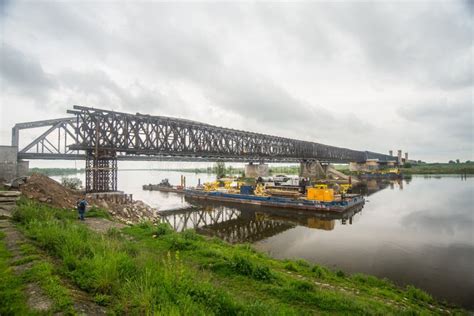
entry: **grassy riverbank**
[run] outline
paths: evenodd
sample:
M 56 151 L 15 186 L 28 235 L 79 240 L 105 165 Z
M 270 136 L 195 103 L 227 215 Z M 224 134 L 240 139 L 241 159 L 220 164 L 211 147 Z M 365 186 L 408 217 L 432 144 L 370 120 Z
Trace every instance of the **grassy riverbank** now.
M 441 311 L 462 312 L 445 306 L 436 301 L 428 294 L 411 286 L 401 289 L 386 280 L 359 274 L 351 276 L 300 260 L 276 260 L 254 250 L 248 245 L 230 245 L 218 239 L 212 239 L 201 236 L 192 231 L 177 233 L 164 224 L 157 226 L 145 223 L 119 230 L 113 229 L 104 235 L 90 230 L 86 224 L 76 221 L 74 212 L 53 208 L 24 199 L 20 203 L 14 218 L 19 228 L 38 247 L 54 258 L 60 275 L 88 293 L 96 302 L 105 306 L 110 313 L 129 314 L 245 315 L 300 315 L 323 314 L 410 314 L 437 313 Z M 7 283 L 0 287 L 0 297 L 13 292 L 12 302 L 22 302 L 13 275 L 8 275 Z
M 409 168 L 405 167 L 400 169 L 403 174 L 474 174 L 474 162 L 464 163 L 431 163 L 411 165 Z
M 82 168 L 83 169 L 69 168 L 30 168 L 29 173 L 30 175 L 34 173 L 39 173 L 48 176 L 55 176 L 70 175 L 74 175 L 78 173 L 83 173 L 86 171 Z

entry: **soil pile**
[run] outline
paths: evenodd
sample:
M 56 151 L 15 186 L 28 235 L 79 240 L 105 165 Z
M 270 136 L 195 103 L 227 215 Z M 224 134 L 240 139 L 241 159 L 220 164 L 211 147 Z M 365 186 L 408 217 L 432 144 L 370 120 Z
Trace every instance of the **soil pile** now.
M 20 191 L 27 197 L 60 208 L 64 208 L 75 209 L 77 201 L 85 197 L 84 192 L 68 189 L 56 181 L 44 175 L 35 173 L 28 178 L 25 183 L 20 186 Z M 136 223 L 147 220 L 152 221 L 157 221 L 158 217 L 154 209 L 141 201 L 132 201 L 125 204 L 91 197 L 86 198 L 90 207 L 98 207 L 106 210 L 114 217 L 119 220 L 128 224 Z
M 24 184 L 20 186 L 20 190 L 26 197 L 51 204 L 53 206 L 60 208 L 75 208 L 77 200 L 85 196 L 80 192 L 69 189 L 52 179 L 44 175 L 35 173 L 36 174 L 31 175 Z

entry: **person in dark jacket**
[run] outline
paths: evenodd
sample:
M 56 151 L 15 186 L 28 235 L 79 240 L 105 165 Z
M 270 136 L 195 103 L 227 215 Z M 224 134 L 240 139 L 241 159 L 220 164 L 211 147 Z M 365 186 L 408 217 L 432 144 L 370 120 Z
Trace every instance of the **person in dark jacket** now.
M 77 202 L 77 208 L 79 215 L 79 219 L 83 221 L 84 220 L 84 216 L 86 209 L 86 208 L 88 204 L 86 200 L 84 199 L 82 199 Z

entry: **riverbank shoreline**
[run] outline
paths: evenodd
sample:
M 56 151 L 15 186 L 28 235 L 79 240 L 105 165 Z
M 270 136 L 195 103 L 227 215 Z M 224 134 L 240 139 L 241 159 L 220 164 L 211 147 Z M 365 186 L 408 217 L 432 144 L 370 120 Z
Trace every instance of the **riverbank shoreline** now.
M 425 292 L 412 286 L 401 288 L 387 280 L 361 274 L 347 275 L 341 271 L 334 271 L 319 265 L 313 265 L 303 260 L 280 260 L 274 259 L 246 244 L 232 245 L 215 238 L 204 237 L 191 230 L 178 233 L 165 224 L 154 225 L 147 222 L 118 229 L 110 229 L 104 235 L 93 231 L 86 225 L 76 220 L 74 212 L 56 208 L 24 198 L 19 203 L 14 217 L 16 226 L 38 247 L 56 259 L 64 276 L 98 301 L 110 312 L 120 313 L 169 312 L 207 314 L 232 314 L 243 313 L 259 315 L 339 313 L 351 314 L 452 313 L 465 314 L 463 310 L 437 301 Z

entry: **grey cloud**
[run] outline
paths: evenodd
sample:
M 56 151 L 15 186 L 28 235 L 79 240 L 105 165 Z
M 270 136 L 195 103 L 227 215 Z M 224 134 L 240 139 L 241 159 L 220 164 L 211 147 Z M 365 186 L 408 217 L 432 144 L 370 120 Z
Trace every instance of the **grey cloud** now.
M 466 141 L 472 138 L 472 126 L 466 114 L 443 119 L 442 107 L 426 105 L 424 100 L 439 97 L 439 90 L 450 99 L 458 99 L 472 83 L 472 22 L 463 2 L 443 3 L 438 6 L 407 3 L 394 5 L 383 3 L 322 3 L 206 4 L 143 2 L 139 4 L 125 2 L 47 3 L 16 2 L 8 5 L 4 24 L 6 37 L 24 53 L 11 57 L 20 60 L 19 65 L 31 64 L 29 82 L 25 78 L 25 67 L 9 71 L 8 89 L 17 93 L 33 96 L 37 95 L 55 104 L 62 101 L 126 110 L 179 116 L 192 119 L 206 117 L 206 112 L 215 109 L 222 114 L 221 122 L 241 122 L 239 126 L 232 126 L 360 149 L 385 150 L 387 146 L 378 141 L 381 134 L 394 145 L 416 135 L 405 130 L 405 126 L 421 127 L 427 137 L 422 141 L 440 150 L 455 137 L 464 139 L 455 146 L 468 146 Z M 353 85 L 367 84 L 371 93 L 375 82 L 389 92 L 379 89 L 372 103 L 381 104 L 378 110 L 366 110 L 363 104 L 340 86 L 354 72 L 360 72 L 361 81 Z M 391 106 L 400 119 L 400 132 L 394 133 L 376 121 L 377 115 Z M 327 102 L 321 102 L 317 93 L 300 96 L 299 85 L 318 86 L 328 82 L 338 89 L 325 94 Z M 452 106 L 456 113 L 472 113 L 472 102 L 464 99 Z M 410 95 L 414 89 L 412 107 L 399 108 L 398 93 Z M 350 94 L 346 105 L 331 101 L 332 93 Z M 2 73 L 7 60 L 2 57 Z M 432 155 L 432 147 L 423 150 Z M 193 92 L 199 101 L 193 101 Z M 337 112 L 333 105 L 340 104 Z M 392 85 L 399 89 L 390 90 Z
M 425 102 L 421 104 L 400 108 L 397 113 L 405 119 L 412 122 L 429 126 L 438 131 L 439 135 L 438 141 L 444 137 L 460 139 L 468 143 L 472 142 L 474 135 L 473 104 L 469 96 L 451 101 L 435 99 L 429 102 Z
M 24 96 L 28 96 L 32 98 L 46 99 L 49 92 L 57 86 L 55 79 L 44 71 L 39 61 L 28 57 L 20 51 L 3 42 L 1 49 L 0 62 L 0 74 L 2 85 L 6 92 L 10 91 L 18 95 Z
M 464 6 L 458 2 L 450 3 L 440 2 L 428 8 L 422 3 L 407 3 L 403 6 L 396 4 L 379 4 L 371 3 L 354 3 L 350 5 L 339 3 L 331 7 L 329 20 L 334 21 L 334 25 L 345 32 L 350 33 L 366 54 L 368 63 L 377 70 L 381 70 L 390 76 L 399 80 L 417 80 L 421 83 L 435 85 L 444 89 L 460 88 L 472 86 L 472 69 L 465 67 L 467 62 L 472 63 L 472 56 L 468 52 L 473 48 L 472 35 L 473 37 L 472 16 L 464 11 Z
M 172 107 L 182 104 L 181 100 L 177 98 L 171 100 L 158 90 L 148 88 L 137 82 L 130 86 L 123 87 L 110 78 L 109 75 L 102 71 L 84 72 L 73 71 L 69 70 L 62 73 L 59 76 L 62 88 L 66 90 L 73 90 L 79 94 L 79 99 L 76 103 L 81 103 L 81 99 L 93 103 L 82 104 L 82 105 L 129 111 L 145 112 L 162 111 L 169 112 Z

